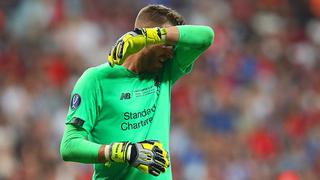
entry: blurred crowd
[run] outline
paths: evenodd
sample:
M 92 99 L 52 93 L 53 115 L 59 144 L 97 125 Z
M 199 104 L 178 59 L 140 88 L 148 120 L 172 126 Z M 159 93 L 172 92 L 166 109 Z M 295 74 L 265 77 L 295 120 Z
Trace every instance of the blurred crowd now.
M 320 179 L 320 0 L 141 0 L 137 1 L 123 0 L 1 0 L 0 5 L 0 179 L 16 180 L 21 179 L 90 179 L 92 174 L 92 166 L 75 163 L 67 163 L 62 161 L 59 154 L 59 147 L 71 91 L 76 81 L 86 68 L 106 62 L 106 52 L 119 36 L 132 29 L 135 17 L 140 8 L 151 3 L 161 3 L 173 8 L 182 14 L 189 24 L 198 24 L 209 25 L 215 29 L 215 42 L 193 67 L 192 73 L 181 79 L 174 87 L 172 98 L 171 157 L 174 179 L 179 180 L 207 180 L 316 180 Z

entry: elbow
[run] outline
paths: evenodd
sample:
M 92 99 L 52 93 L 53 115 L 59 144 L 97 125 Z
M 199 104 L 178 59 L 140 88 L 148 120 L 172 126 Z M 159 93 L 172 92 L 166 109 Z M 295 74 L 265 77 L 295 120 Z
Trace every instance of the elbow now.
M 67 153 L 66 152 L 63 148 L 60 148 L 60 155 L 64 162 L 65 161 L 69 161 L 69 154 Z
M 60 155 L 64 162 L 65 161 L 71 161 L 71 154 L 68 150 L 67 152 L 66 143 L 65 145 L 62 141 L 60 148 Z
M 211 27 L 207 26 L 205 26 L 203 32 L 202 36 L 204 37 L 203 44 L 203 45 L 205 49 L 209 48 L 212 44 L 213 43 L 215 34 L 213 29 Z
M 72 159 L 71 154 L 65 151 L 60 151 L 61 159 L 62 157 L 63 161 L 72 161 Z

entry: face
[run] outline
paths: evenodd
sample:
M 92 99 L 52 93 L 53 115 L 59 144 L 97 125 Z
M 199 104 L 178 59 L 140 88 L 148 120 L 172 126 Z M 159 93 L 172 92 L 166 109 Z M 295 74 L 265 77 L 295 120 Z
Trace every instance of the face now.
M 154 45 L 152 46 L 146 47 L 139 52 L 141 52 L 141 56 L 138 67 L 139 67 L 140 71 L 141 72 L 146 73 L 157 74 L 161 72 L 163 68 L 165 62 L 173 58 L 173 46 L 158 45 Z M 173 25 L 169 23 L 165 23 L 160 27 L 168 27 Z M 154 25 L 148 25 L 151 27 L 156 27 L 156 25 L 152 24 Z
M 173 58 L 173 47 L 171 46 L 159 45 L 155 45 L 153 46 L 147 47 L 142 50 L 141 51 L 141 57 L 139 62 L 138 67 L 140 70 L 140 72 L 148 73 L 157 74 L 161 72 L 165 62 Z

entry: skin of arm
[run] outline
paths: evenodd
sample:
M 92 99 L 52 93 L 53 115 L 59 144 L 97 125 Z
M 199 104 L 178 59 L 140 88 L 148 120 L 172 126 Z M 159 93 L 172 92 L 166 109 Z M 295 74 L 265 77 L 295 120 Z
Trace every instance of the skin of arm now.
M 170 45 L 174 45 L 178 42 L 179 38 L 179 31 L 177 27 L 175 26 L 169 26 L 171 27 L 167 27 L 166 43 L 166 44 Z
M 194 48 L 198 48 L 201 49 L 209 47 L 212 44 L 214 36 L 214 32 L 212 28 L 208 26 L 190 25 L 183 25 L 181 26 L 175 26 L 167 27 L 166 44 L 171 45 L 175 45 L 178 43 L 182 46 L 186 46 Z

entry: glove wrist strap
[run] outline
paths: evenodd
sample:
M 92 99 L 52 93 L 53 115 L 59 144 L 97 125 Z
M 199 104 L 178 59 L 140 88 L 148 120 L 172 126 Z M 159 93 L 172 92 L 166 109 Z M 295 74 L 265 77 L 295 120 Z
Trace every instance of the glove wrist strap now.
M 158 35 L 163 43 L 167 42 L 166 41 L 167 32 L 167 28 L 157 28 L 158 34 Z
M 115 162 L 124 163 L 127 161 L 127 157 L 129 152 L 128 153 L 128 148 L 130 145 L 130 143 L 128 142 L 122 142 L 118 143 L 112 143 L 110 146 L 109 150 L 109 154 L 110 160 Z
M 166 40 L 167 30 L 166 28 L 154 27 L 156 28 L 148 28 L 144 29 L 144 31 L 146 39 L 146 46 L 160 44 L 165 44 Z

